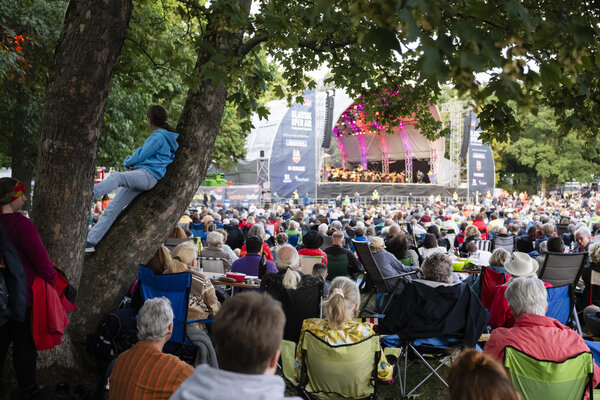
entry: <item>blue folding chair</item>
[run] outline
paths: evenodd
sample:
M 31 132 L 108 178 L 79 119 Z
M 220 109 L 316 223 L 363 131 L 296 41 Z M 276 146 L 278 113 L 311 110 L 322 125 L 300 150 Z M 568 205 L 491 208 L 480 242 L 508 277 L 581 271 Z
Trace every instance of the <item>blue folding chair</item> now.
M 186 336 L 186 324 L 195 322 L 202 323 L 210 323 L 213 321 L 207 319 L 187 320 L 187 312 L 191 283 L 191 274 L 186 272 L 181 273 L 162 275 L 156 275 L 147 267 L 140 265 L 139 269 L 138 278 L 140 289 L 140 293 L 144 302 L 149 299 L 159 297 L 165 297 L 169 299 L 174 314 L 173 329 L 172 335 L 169 341 L 173 343 L 191 345 L 191 343 Z
M 562 286 L 547 288 L 548 298 L 548 308 L 546 312 L 546 316 L 556 319 L 559 322 L 566 325 L 571 317 L 572 307 L 570 292 L 570 284 Z
M 190 223 L 189 225 L 189 229 L 191 230 L 193 237 L 202 237 L 204 234 L 204 224 L 202 223 Z

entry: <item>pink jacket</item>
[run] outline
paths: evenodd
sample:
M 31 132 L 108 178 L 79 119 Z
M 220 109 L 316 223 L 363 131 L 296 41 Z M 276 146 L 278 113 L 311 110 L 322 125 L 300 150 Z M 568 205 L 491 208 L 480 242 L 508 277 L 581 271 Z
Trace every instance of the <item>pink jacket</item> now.
M 484 352 L 490 354 L 503 363 L 504 359 L 504 350 L 506 346 L 510 345 L 537 359 L 561 362 L 578 353 L 590 350 L 582 338 L 574 331 L 552 318 L 533 314 L 525 314 L 518 317 L 513 328 L 498 328 L 492 331 L 490 339 L 485 345 Z M 600 380 L 600 369 L 594 362 L 594 372 L 593 385 L 596 386 Z

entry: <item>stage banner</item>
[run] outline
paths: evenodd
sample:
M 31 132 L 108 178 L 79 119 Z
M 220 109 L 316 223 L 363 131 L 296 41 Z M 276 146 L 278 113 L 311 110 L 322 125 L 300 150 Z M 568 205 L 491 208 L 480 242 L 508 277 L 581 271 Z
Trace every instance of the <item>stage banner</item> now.
M 478 127 L 479 121 L 475 113 L 471 111 L 470 119 L 469 150 L 469 166 L 468 170 L 469 192 L 470 196 L 474 197 L 478 191 L 482 197 L 489 191 L 493 196 L 495 184 L 495 168 L 493 156 L 490 145 L 483 143 L 479 137 L 482 130 Z
M 261 189 L 256 185 L 241 185 L 239 186 L 200 186 L 193 198 L 191 204 L 192 207 L 198 207 L 203 205 L 204 194 L 214 195 L 218 204 L 223 204 L 227 203 L 233 207 L 242 206 L 242 203 L 256 204 L 261 201 Z
M 289 108 L 280 124 L 273 144 L 270 161 L 269 172 L 271 194 L 276 193 L 281 198 L 292 198 L 294 189 L 297 189 L 300 200 L 307 192 L 312 199 L 316 194 L 316 157 L 317 153 L 315 131 L 315 114 L 316 98 L 314 89 L 303 93 L 304 103 L 296 103 Z

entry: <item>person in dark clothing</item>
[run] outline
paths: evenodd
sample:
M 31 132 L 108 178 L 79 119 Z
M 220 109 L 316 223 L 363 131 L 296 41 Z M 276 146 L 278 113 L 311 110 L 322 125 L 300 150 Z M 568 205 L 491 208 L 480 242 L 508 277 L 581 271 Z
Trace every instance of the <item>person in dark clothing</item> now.
M 36 316 L 32 316 L 32 309 L 33 299 L 32 286 L 35 278 L 39 277 L 53 287 L 56 280 L 56 272 L 34 224 L 27 218 L 19 213 L 27 199 L 25 195 L 25 184 L 13 178 L 1 178 L 0 183 L 0 204 L 1 208 L 0 221 L 9 240 L 15 249 L 25 274 L 25 285 L 26 307 L 24 314 L 22 309 L 14 315 L 0 327 L 0 371 L 4 363 L 10 345 L 12 342 L 13 361 L 20 390 L 18 399 L 26 399 L 34 397 L 43 390 L 43 385 L 36 380 L 36 371 L 37 353 L 32 333 L 31 322 Z M 11 269 L 20 267 L 13 264 Z
M 356 281 L 358 274 L 362 272 L 362 268 L 360 264 L 352 252 L 343 246 L 344 244 L 344 235 L 341 231 L 337 231 L 332 234 L 332 241 L 333 245 L 325 249 L 324 250 L 329 260 L 336 259 L 341 255 L 346 255 L 348 261 L 347 266 L 347 276 Z M 336 274 L 336 275 L 331 277 L 330 280 L 337 276 L 341 276 Z
M 230 249 L 241 249 L 245 242 L 245 238 L 243 233 L 239 226 L 239 221 L 235 219 L 231 219 L 230 224 L 225 224 L 224 228 L 227 232 L 227 239 L 226 244 L 232 248 Z

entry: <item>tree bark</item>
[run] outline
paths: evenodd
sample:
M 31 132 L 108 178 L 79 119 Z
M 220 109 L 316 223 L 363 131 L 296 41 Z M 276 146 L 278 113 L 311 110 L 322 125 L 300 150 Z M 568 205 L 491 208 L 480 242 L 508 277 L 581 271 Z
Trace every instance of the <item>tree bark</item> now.
M 72 283 L 77 286 L 80 279 L 84 253 L 84 247 L 94 179 L 96 154 L 110 82 L 116 61 L 126 34 L 133 6 L 131 1 L 112 0 L 96 1 L 72 0 L 68 6 L 60 39 L 57 45 L 51 79 L 48 85 L 43 110 L 38 155 L 35 193 L 36 199 L 33 211 L 33 219 L 36 224 L 52 260 L 66 271 Z
M 219 129 L 225 106 L 227 90 L 223 84 L 216 85 L 200 76 L 202 80 L 200 85 L 189 90 L 185 105 L 177 125 L 179 148 L 165 175 L 152 190 L 141 194 L 124 210 L 100 243 L 95 246 L 96 252 L 86 257 L 85 266 L 80 288 L 79 309 L 73 314 L 71 332 L 72 337 L 81 339 L 96 329 L 103 318 L 117 306 L 137 275 L 139 264 L 149 260 L 188 206 L 202 181 L 211 162 L 211 151 Z M 216 51 L 235 53 L 242 42 L 243 31 L 239 31 L 231 40 L 223 40 L 220 24 L 211 13 L 205 32 L 205 39 L 213 45 Z M 200 75 L 202 66 L 211 58 L 214 52 L 199 52 L 194 70 Z M 242 7 L 249 11 L 249 1 L 241 1 Z
M 59 266 L 63 268 L 75 287 L 79 286 L 83 263 L 84 247 L 90 209 L 95 169 L 97 146 L 100 135 L 106 101 L 115 64 L 125 38 L 133 6 L 131 0 L 114 0 L 94 1 L 72 0 L 67 9 L 60 38 L 56 47 L 52 73 L 47 89 L 42 114 L 38 152 L 35 197 L 32 218 L 37 226 L 50 257 Z M 65 344 L 53 351 L 41 353 L 40 367 L 51 366 L 50 372 L 62 366 L 73 367 L 75 363 L 69 345 Z
M 17 105 L 14 112 L 13 129 L 11 156 L 11 163 L 12 177 L 22 181 L 26 187 L 26 195 L 28 199 L 32 199 L 32 181 L 34 169 L 33 161 L 35 157 L 35 151 L 33 143 L 36 140 L 31 136 L 35 135 L 24 127 L 26 114 L 20 105 Z M 29 210 L 31 202 L 25 203 L 25 209 Z

